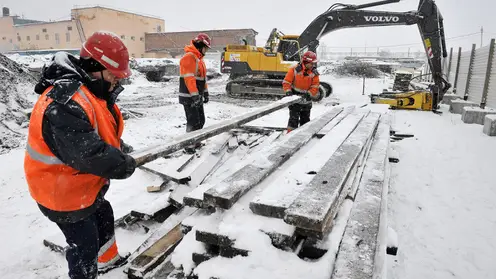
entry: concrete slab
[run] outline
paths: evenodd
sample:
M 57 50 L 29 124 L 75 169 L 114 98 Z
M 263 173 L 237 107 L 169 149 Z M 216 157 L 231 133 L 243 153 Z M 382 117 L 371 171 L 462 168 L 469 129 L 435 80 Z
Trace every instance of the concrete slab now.
M 478 124 L 483 125 L 484 123 L 485 116 L 488 115 L 496 114 L 496 110 L 488 109 L 483 109 L 476 107 L 463 107 L 462 110 L 462 121 L 467 124 Z
M 454 100 L 459 100 L 462 98 L 458 95 L 454 94 L 446 94 L 443 96 L 442 103 L 444 104 L 451 105 L 451 102 Z
M 496 115 L 492 114 L 490 115 L 486 115 L 484 119 L 483 133 L 489 136 L 496 136 Z
M 463 107 L 479 107 L 479 104 L 474 103 L 469 101 L 461 100 L 452 100 L 451 103 L 450 108 L 450 112 L 456 114 L 462 114 L 462 111 Z

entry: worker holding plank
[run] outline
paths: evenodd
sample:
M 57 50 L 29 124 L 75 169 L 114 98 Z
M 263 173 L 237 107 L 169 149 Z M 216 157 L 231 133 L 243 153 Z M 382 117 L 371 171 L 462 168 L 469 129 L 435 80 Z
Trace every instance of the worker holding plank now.
M 303 96 L 302 100 L 298 103 L 290 105 L 289 108 L 290 115 L 288 123 L 287 132 L 289 132 L 305 124 L 310 121 L 310 114 L 312 106 L 312 100 L 317 100 L 319 96 L 319 88 L 320 84 L 319 75 L 316 69 L 317 55 L 311 51 L 304 52 L 304 54 L 300 63 L 294 67 L 290 68 L 283 81 L 283 89 L 286 93 L 286 95 L 299 95 Z
M 30 120 L 24 166 L 30 193 L 44 215 L 57 224 L 65 236 L 68 246 L 66 253 L 70 278 L 97 278 L 97 274 L 122 265 L 126 262 L 126 258 L 119 255 L 114 232 L 114 217 L 111 205 L 104 197 L 109 187 L 110 179 L 124 179 L 132 176 L 137 164 L 132 157 L 122 152 L 123 117 L 115 102 L 119 93 L 123 90 L 119 80 L 130 76 L 128 49 L 117 35 L 107 32 L 96 32 L 83 44 L 79 59 L 65 52 L 57 52 L 52 61 L 43 71 L 42 77 L 34 90 L 41 95 L 33 108 Z

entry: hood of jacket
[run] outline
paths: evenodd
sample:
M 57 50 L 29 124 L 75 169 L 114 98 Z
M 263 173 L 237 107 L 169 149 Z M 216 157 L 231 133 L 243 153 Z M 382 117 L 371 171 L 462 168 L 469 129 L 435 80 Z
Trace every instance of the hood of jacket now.
M 184 49 L 185 52 L 190 52 L 194 54 L 197 58 L 201 59 L 203 56 L 201 52 L 192 44 L 185 46 Z

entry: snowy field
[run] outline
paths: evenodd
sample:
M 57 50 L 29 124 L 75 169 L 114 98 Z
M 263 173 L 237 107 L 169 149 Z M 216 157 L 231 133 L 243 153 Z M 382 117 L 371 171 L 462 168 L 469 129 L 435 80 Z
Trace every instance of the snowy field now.
M 394 111 L 394 127 L 398 132 L 411 133 L 416 137 L 392 143 L 393 148 L 400 154 L 400 162 L 393 165 L 389 198 L 389 225 L 397 232 L 399 240 L 399 251 L 396 257 L 388 256 L 388 278 L 496 278 L 495 252 L 496 246 L 496 185 L 492 171 L 496 165 L 496 139 L 483 135 L 481 126 L 462 124 L 459 115 L 450 114 L 444 106 L 444 115 L 438 115 L 428 112 Z M 65 258 L 42 246 L 42 240 L 60 234 L 58 228 L 43 216 L 30 196 L 24 179 L 23 164 L 24 152 L 21 147 L 0 156 L 0 237 L 3 241 L 0 257 L 0 273 L 3 278 L 66 278 L 67 268 Z M 130 110 L 141 114 L 127 120 L 123 140 L 138 149 L 158 143 L 166 143 L 186 130 L 183 108 L 177 102 L 176 91 L 178 87 L 177 80 L 166 83 L 150 83 L 142 76 L 137 76 L 120 96 L 118 102 L 124 110 Z M 370 103 L 367 94 L 380 92 L 389 86 L 389 79 L 371 79 L 366 81 L 365 95 L 362 95 L 362 80 L 355 78 L 339 78 L 331 76 L 322 76 L 322 80 L 330 82 L 334 88 L 334 96 L 313 107 L 312 118 L 330 109 L 333 102 L 361 105 Z M 129 180 L 113 181 L 107 197 L 113 205 L 116 215 L 128 212 L 134 204 L 163 202 L 164 196 L 147 194 L 144 187 L 159 183 L 155 177 L 138 170 Z M 223 96 L 226 78 L 210 81 L 211 102 L 205 105 L 207 127 L 268 103 L 264 101 L 236 100 Z M 117 239 L 121 253 L 132 252 L 150 233 L 137 232 L 128 234 Z M 287 108 L 250 123 L 268 126 L 286 126 L 288 115 Z M 101 278 L 128 278 L 120 269 L 101 276 Z M 383 110 L 383 106 L 369 105 L 374 110 Z

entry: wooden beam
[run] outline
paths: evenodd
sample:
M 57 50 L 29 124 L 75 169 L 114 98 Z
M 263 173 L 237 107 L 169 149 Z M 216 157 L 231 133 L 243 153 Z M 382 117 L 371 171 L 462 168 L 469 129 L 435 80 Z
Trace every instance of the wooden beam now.
M 288 224 L 294 225 L 300 229 L 314 231 L 321 235 L 325 234 L 337 212 L 340 200 L 348 194 L 343 195 L 342 191 L 346 184 L 350 173 L 355 167 L 359 157 L 376 128 L 380 115 L 377 113 L 371 113 L 361 122 L 355 130 L 339 148 L 310 183 L 300 194 L 287 210 L 284 219 Z
M 187 146 L 206 139 L 219 134 L 225 132 L 266 115 L 295 103 L 301 99 L 295 95 L 290 97 L 286 97 L 280 100 L 250 112 L 237 116 L 233 118 L 207 127 L 203 129 L 181 135 L 175 138 L 167 145 L 160 144 L 134 152 L 130 154 L 136 161 L 138 166 L 139 166 L 152 161 L 162 156 L 167 155 L 184 148 Z
M 319 131 L 329 122 L 342 112 L 343 108 L 334 108 L 320 117 L 313 120 L 291 133 L 281 141 L 276 142 L 264 150 L 259 154 L 253 156 L 251 160 L 247 160 L 246 165 L 204 193 L 204 202 L 211 206 L 229 209 L 242 196 L 265 178 L 286 161 L 313 137 Z
M 285 215 L 285 210 L 292 204 L 299 194 L 322 168 L 332 155 L 353 131 L 365 115 L 365 112 L 356 112 L 349 115 L 350 111 L 345 111 L 329 123 L 333 128 L 327 131 L 328 135 L 324 137 L 310 150 L 305 155 L 302 159 L 308 163 L 303 166 L 300 164 L 295 164 L 287 168 L 284 172 L 283 179 L 276 180 L 261 192 L 250 204 L 250 208 L 253 213 L 264 216 L 276 218 L 283 218 Z
M 375 136 L 362 178 L 346 229 L 338 253 L 332 278 L 334 279 L 355 278 L 369 279 L 382 277 L 386 248 L 385 242 L 381 246 L 381 241 L 379 236 L 380 224 L 383 218 L 386 218 L 387 212 L 381 212 L 382 204 L 386 202 L 387 196 L 383 196 L 384 188 L 387 188 L 388 181 L 386 177 L 388 162 L 389 130 L 389 123 L 382 118 Z M 378 260 L 383 262 L 375 262 Z
M 183 175 L 181 176 L 176 176 L 167 174 L 162 172 L 156 171 L 150 168 L 144 166 L 140 166 L 139 168 L 145 171 L 153 174 L 158 176 L 167 181 L 173 181 L 179 184 L 185 184 L 191 181 L 191 176 L 178 173 L 175 175 Z

